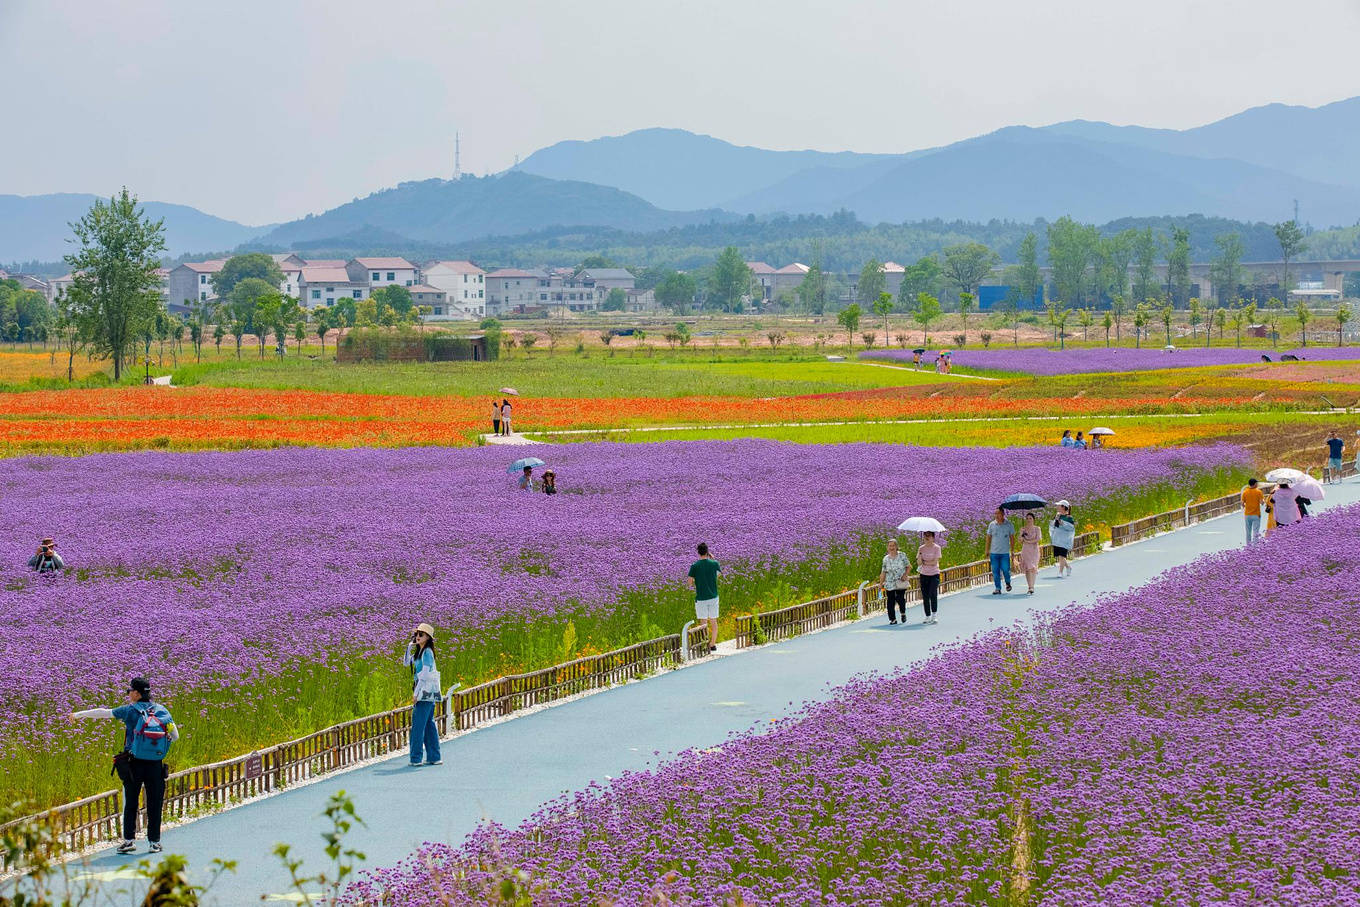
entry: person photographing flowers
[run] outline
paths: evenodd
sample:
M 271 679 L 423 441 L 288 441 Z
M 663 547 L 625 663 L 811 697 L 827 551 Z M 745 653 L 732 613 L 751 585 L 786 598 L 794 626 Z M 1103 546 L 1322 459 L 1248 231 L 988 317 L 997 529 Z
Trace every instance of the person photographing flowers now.
M 65 568 L 64 561 L 57 552 L 55 540 L 50 537 L 42 539 L 35 555 L 27 562 L 30 568 L 41 573 L 49 573 L 59 571 Z
M 414 766 L 442 764 L 438 730 L 434 722 L 435 707 L 442 697 L 440 676 L 435 664 L 434 628 L 428 623 L 420 623 L 414 631 L 403 656 L 403 665 L 411 668 L 413 680 L 413 708 L 410 732 L 409 751 L 410 764 Z
M 122 854 L 135 853 L 136 820 L 140 795 L 145 790 L 148 841 L 152 853 L 161 853 L 161 826 L 165 786 L 168 770 L 164 762 L 172 743 L 179 739 L 179 732 L 168 710 L 152 700 L 150 683 L 142 677 L 133 677 L 126 691 L 127 703 L 112 709 L 96 708 L 71 713 L 71 718 L 113 718 L 123 722 L 125 729 L 123 751 L 114 757 L 114 768 L 123 783 L 124 793 L 122 840 L 115 852 Z

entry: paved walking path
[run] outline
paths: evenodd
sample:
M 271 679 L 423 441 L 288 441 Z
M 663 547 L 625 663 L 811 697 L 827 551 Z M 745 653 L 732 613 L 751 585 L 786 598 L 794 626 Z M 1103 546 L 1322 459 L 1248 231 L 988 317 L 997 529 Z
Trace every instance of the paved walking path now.
M 731 733 L 762 725 L 807 700 L 826 698 L 831 688 L 862 672 L 884 672 L 925 659 L 935 645 L 963 639 L 1039 611 L 1127 590 L 1205 554 L 1243 545 L 1242 517 L 1236 514 L 1075 562 L 1074 577 L 1056 580 L 1050 567 L 1042 571 L 1036 596 L 1018 592 L 994 598 L 988 586 L 943 597 L 938 626 L 887 625 L 884 615 L 739 654 L 718 657 L 470 733 L 444 743 L 442 767 L 410 768 L 404 755 L 166 831 L 167 851 L 186 855 L 197 879 L 213 857 L 239 861 L 239 872 L 220 881 L 205 902 L 226 905 L 254 904 L 262 894 L 287 892 L 286 876 L 269 852 L 274 842 L 287 841 L 313 874 L 323 868 L 320 815 L 327 797 L 340 788 L 350 793 L 368 827 L 357 829 L 347 843 L 368 854 L 367 867 L 392 866 L 426 840 L 457 842 L 485 818 L 514 826 L 553 797 L 644 767 L 685 748 L 714 746 Z M 119 870 L 145 855 L 145 841 L 139 841 L 140 857 L 119 857 L 107 849 L 91 859 L 89 871 L 116 886 Z M 1328 486 L 1328 499 L 1319 509 L 1360 501 L 1360 481 Z M 1017 591 L 1024 588 L 1023 576 L 1015 577 Z

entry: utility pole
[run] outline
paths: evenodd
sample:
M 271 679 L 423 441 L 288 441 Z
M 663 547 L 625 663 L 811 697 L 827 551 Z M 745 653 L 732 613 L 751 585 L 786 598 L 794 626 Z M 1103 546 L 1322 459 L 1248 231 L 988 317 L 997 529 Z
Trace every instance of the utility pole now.
M 453 180 L 460 180 L 462 175 L 460 153 L 460 133 L 455 131 L 455 154 Z
M 1293 203 L 1294 209 L 1294 214 L 1293 221 L 1297 224 L 1299 220 L 1299 203 L 1297 199 L 1294 199 Z

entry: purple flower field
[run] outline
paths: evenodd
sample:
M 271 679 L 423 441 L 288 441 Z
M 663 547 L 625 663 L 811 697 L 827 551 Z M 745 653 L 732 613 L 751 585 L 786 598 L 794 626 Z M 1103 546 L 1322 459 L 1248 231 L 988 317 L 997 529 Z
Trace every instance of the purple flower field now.
M 1314 346 L 1305 348 L 1270 350 L 1191 346 L 1168 352 L 1159 347 L 1131 348 L 1076 348 L 1059 351 L 1045 348 L 997 349 L 966 349 L 953 351 L 951 359 L 956 366 L 972 369 L 1022 373 L 1043 376 L 1101 372 L 1139 371 L 1204 366 L 1260 363 L 1264 354 L 1277 363 L 1283 354 L 1297 355 L 1302 361 L 1333 361 L 1360 360 L 1360 348 Z M 884 350 L 861 353 L 861 358 L 911 363 L 912 354 L 910 350 Z M 922 359 L 932 365 L 939 351 L 933 348 Z
M 586 444 L 536 449 L 557 471 L 562 492 L 553 497 L 516 491 L 504 468 L 513 456 L 500 449 L 292 450 L 11 459 L 0 463 L 0 481 L 10 518 L 0 643 L 0 734 L 10 741 L 22 726 L 28 755 L 61 746 L 98 746 L 95 735 L 81 742 L 34 715 L 112 701 L 130 674 L 146 674 L 189 730 L 182 758 L 214 757 L 314 729 L 314 724 L 391 707 L 406 683 L 392 658 L 413 624 L 426 619 L 438 628 L 449 681 L 556 662 L 567 619 L 583 645 L 606 646 L 676 631 L 691 613 L 683 581 L 696 541 L 707 541 L 729 568 L 723 597 L 735 606 L 755 600 L 739 579 L 776 571 L 804 589 L 850 580 L 827 569 L 860 571 L 863 532 L 885 533 L 908 515 L 925 511 L 954 527 L 982 526 L 999 497 L 1017 489 L 1074 500 L 1080 520 L 1140 514 L 1203 489 L 1216 492 L 1248 455 L 1234 446 L 1083 453 L 1051 448 L 953 449 L 861 444 L 817 446 L 752 441 Z M 22 566 L 41 535 L 54 535 L 72 573 L 39 578 Z M 265 684 L 277 716 L 228 715 L 234 692 Z M 972 556 L 973 534 L 963 531 L 954 542 Z
M 1217 555 L 1087 610 L 1070 610 L 1035 631 L 1003 630 L 939 655 L 910 673 L 859 680 L 765 734 L 736 737 L 717 751 L 687 753 L 654 771 L 634 773 L 553 802 L 516 831 L 488 826 L 459 847 L 431 843 L 399 867 L 376 872 L 349 890 L 354 903 L 444 905 L 488 903 L 509 880 L 537 904 L 617 903 L 758 904 L 1001 903 L 1056 904 L 1360 904 L 1360 702 L 1355 675 L 1360 616 L 1353 578 L 1360 574 L 1360 507 L 1310 520 L 1246 550 Z

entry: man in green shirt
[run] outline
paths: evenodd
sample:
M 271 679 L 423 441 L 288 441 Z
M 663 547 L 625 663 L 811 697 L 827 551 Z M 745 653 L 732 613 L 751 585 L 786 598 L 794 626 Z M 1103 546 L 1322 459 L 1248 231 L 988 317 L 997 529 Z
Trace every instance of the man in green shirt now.
M 715 652 L 718 634 L 719 599 L 717 577 L 721 569 L 719 563 L 709 555 L 707 543 L 699 543 L 697 549 L 700 559 L 692 564 L 688 574 L 691 584 L 695 591 L 695 608 L 697 620 L 706 622 L 709 633 L 709 653 Z

